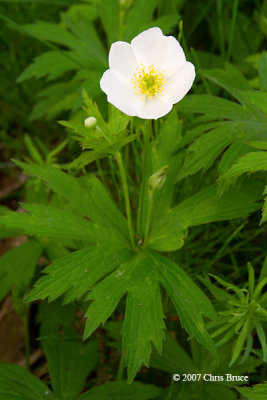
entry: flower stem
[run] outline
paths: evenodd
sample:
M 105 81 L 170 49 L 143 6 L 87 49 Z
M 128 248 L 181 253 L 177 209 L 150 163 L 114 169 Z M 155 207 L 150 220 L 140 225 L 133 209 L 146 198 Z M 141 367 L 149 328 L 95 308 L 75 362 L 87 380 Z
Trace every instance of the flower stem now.
M 118 381 L 123 379 L 124 368 L 125 360 L 125 354 L 124 350 L 122 350 L 119 366 L 117 375 L 116 380 Z
M 28 321 L 27 314 L 26 314 L 21 317 L 23 322 L 24 331 L 25 347 L 26 367 L 29 372 L 30 368 L 30 345 L 29 336 Z
M 144 208 L 144 203 L 146 191 L 146 184 L 147 182 L 146 177 L 147 165 L 148 153 L 149 141 L 152 130 L 151 121 L 149 121 L 150 125 L 146 127 L 144 134 L 144 144 L 143 151 L 142 172 L 142 179 L 139 197 L 138 209 L 137 224 L 137 234 L 140 236 L 144 233 L 142 228 Z
M 154 191 L 150 190 L 148 192 L 148 206 L 146 222 L 145 226 L 144 243 L 144 247 L 146 247 L 147 243 L 148 237 L 151 221 L 152 212 L 153 206 L 153 192 Z
M 132 247 L 135 248 L 134 237 L 132 221 L 131 215 L 131 211 L 129 193 L 126 174 L 121 155 L 120 151 L 115 154 L 115 158 L 117 162 L 121 178 L 125 202 L 126 212 L 128 227 L 129 234 Z

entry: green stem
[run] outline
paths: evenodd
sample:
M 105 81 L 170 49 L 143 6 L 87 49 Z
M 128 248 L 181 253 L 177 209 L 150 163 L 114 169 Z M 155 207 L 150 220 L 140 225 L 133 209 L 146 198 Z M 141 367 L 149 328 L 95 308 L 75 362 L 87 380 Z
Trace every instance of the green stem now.
M 144 247 L 146 247 L 148 238 L 149 231 L 151 223 L 152 212 L 153 206 L 153 192 L 154 191 L 150 190 L 148 192 L 148 204 L 147 217 L 145 226 L 144 243 Z
M 220 48 L 221 54 L 223 58 L 225 58 L 225 54 L 224 39 L 223 24 L 222 17 L 223 19 L 222 11 L 222 7 L 221 0 L 216 0 L 217 11 L 218 25 L 219 34 Z
M 26 367 L 29 372 L 30 370 L 30 344 L 29 337 L 28 320 L 28 315 L 26 314 L 27 315 L 23 315 L 22 318 L 24 330 L 25 349 L 26 363 Z
M 238 8 L 239 0 L 234 0 L 233 8 L 231 25 L 230 29 L 230 33 L 229 37 L 227 53 L 226 57 L 226 61 L 229 61 L 231 55 L 232 49 L 233 38 L 235 29 L 237 12 Z
M 151 125 L 145 130 L 144 135 L 144 145 L 143 150 L 142 171 L 142 179 L 139 197 L 138 207 L 137 226 L 137 233 L 140 237 L 143 233 L 141 230 L 142 221 L 143 219 L 144 203 L 146 183 L 147 160 L 148 156 L 148 152 L 149 140 L 152 129 Z
M 129 234 L 132 247 L 135 249 L 134 237 L 132 221 L 131 215 L 131 211 L 129 193 L 127 181 L 127 179 L 124 166 L 122 160 L 121 154 L 122 153 L 118 152 L 115 154 L 115 158 L 117 162 L 121 178 L 125 202 L 127 221 Z
M 125 360 L 125 352 L 122 350 L 119 366 L 117 375 L 116 380 L 118 381 L 123 379 L 124 368 Z

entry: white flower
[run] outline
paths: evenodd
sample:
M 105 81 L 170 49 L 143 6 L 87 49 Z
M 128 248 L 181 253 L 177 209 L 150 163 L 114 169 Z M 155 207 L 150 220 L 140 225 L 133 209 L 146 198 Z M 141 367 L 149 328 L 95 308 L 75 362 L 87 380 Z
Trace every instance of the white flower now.
M 107 94 L 108 101 L 124 113 L 131 116 L 137 116 L 144 119 L 157 119 L 168 113 L 174 104 L 180 101 L 190 89 L 195 77 L 195 69 L 192 63 L 186 61 L 184 52 L 178 41 L 173 36 L 164 36 L 160 28 L 154 27 L 143 32 L 134 38 L 130 44 L 125 42 L 119 41 L 112 44 L 109 55 L 109 68 L 103 75 L 100 82 L 101 89 Z

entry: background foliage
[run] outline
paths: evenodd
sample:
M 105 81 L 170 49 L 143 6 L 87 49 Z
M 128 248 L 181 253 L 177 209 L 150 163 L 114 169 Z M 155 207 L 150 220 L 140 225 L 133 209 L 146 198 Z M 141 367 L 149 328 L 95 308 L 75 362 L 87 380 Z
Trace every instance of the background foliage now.
M 0 320 L 4 326 L 8 301 L 20 318 L 10 329 L 17 330 L 21 324 L 24 342 L 14 344 L 22 349 L 22 357 L 0 356 L 0 400 L 61 399 L 188 399 L 267 399 L 266 293 L 267 275 L 266 240 L 267 200 L 267 65 L 266 38 L 267 1 L 212 0 L 203 2 L 144 0 L 22 1 L 0 1 L 1 68 L 0 175 L 0 225 L 1 248 L 0 267 Z M 129 41 L 139 32 L 158 25 L 165 34 L 177 37 L 185 50 L 186 57 L 196 65 L 197 77 L 192 90 L 167 117 L 151 123 L 127 117 L 108 104 L 99 86 L 99 80 L 108 66 L 108 49 L 117 40 Z M 241 387 L 241 382 L 172 382 L 171 375 L 185 373 L 249 375 L 249 387 Z M 130 239 L 124 211 L 124 194 L 120 175 L 125 167 L 128 182 L 135 235 Z M 87 116 L 97 117 L 98 128 L 89 131 L 82 124 Z M 156 191 L 151 184 L 159 172 L 165 177 Z

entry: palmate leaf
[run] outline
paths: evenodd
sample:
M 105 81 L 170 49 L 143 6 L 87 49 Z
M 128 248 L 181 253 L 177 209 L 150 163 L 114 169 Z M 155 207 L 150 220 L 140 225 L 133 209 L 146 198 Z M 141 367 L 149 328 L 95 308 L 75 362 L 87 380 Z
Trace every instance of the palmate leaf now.
M 157 350 L 161 351 L 164 327 L 160 288 L 155 276 L 153 274 L 153 263 L 146 254 L 139 254 L 124 264 L 112 274 L 94 287 L 92 291 L 87 298 L 94 300 L 86 313 L 87 321 L 85 331 L 85 337 L 91 334 L 102 321 L 103 324 L 113 311 L 122 297 L 127 291 L 126 311 L 123 328 L 123 347 L 126 354 L 126 362 L 128 370 L 128 379 L 131 383 L 142 364 L 148 366 L 151 349 L 151 343 L 153 343 Z
M 14 364 L 0 363 L 0 400 L 85 400 L 115 400 L 119 399 L 140 400 L 148 400 L 157 397 L 162 390 L 152 385 L 145 385 L 139 382 L 135 382 L 129 385 L 124 381 L 119 381 L 97 386 L 85 392 L 79 396 L 87 377 L 94 368 L 97 361 L 97 342 L 91 342 L 84 345 L 75 337 L 62 337 L 55 335 L 43 340 L 43 348 L 48 361 L 49 374 L 51 379 L 51 383 L 54 393 L 39 379 L 20 366 Z
M 126 314 L 123 327 L 123 345 L 126 356 L 128 371 L 128 378 L 130 383 L 142 364 L 148 365 L 152 342 L 160 352 L 164 328 L 161 302 L 160 298 L 159 283 L 163 286 L 170 295 L 180 317 L 182 324 L 189 334 L 196 337 L 199 342 L 208 348 L 211 352 L 216 353 L 214 344 L 205 330 L 202 313 L 212 319 L 215 314 L 211 304 L 206 296 L 191 280 L 182 269 L 168 259 L 155 253 L 145 252 L 137 255 L 129 261 L 124 263 L 115 271 L 94 287 L 86 298 L 93 301 L 86 313 L 87 320 L 84 334 L 86 338 L 98 327 L 100 323 L 104 323 L 116 307 L 122 297 L 127 293 Z
M 177 373 L 188 373 L 192 374 L 197 372 L 197 368 L 191 358 L 183 347 L 179 344 L 176 341 L 170 333 L 166 331 L 166 338 L 163 342 L 162 354 L 158 354 L 157 352 L 152 352 L 150 363 L 150 367 L 159 369 L 160 370 L 168 372 L 172 374 Z
M 131 252 L 126 249 L 104 249 L 95 245 L 94 247 L 83 248 L 55 261 L 44 270 L 45 276 L 38 281 L 26 301 L 33 301 L 37 299 L 43 299 L 48 298 L 51 302 L 64 294 L 66 303 L 82 297 L 97 282 L 107 274 L 117 268 L 131 257 Z
M 34 400 L 38 399 L 43 400 L 56 400 L 56 396 L 52 393 L 44 383 L 26 370 L 18 365 L 13 364 L 1 363 L 0 366 L 0 400 Z
M 213 185 L 208 187 L 195 194 L 169 210 L 169 217 L 179 221 L 180 217 L 184 219 L 188 227 L 215 221 L 229 220 L 231 219 L 244 217 L 257 210 L 261 207 L 258 201 L 260 200 L 263 188 L 262 182 L 253 181 L 255 182 L 248 181 L 245 186 L 237 186 L 230 189 L 220 197 L 218 194 L 218 185 Z
M 89 337 L 100 324 L 104 324 L 113 312 L 124 295 L 127 295 L 126 306 L 126 313 L 123 328 L 123 346 L 126 356 L 129 383 L 133 380 L 142 364 L 148 365 L 151 351 L 151 343 L 160 353 L 162 343 L 164 327 L 160 290 L 160 284 L 169 293 L 180 317 L 182 324 L 190 336 L 195 336 L 200 343 L 208 348 L 211 352 L 216 353 L 213 343 L 205 330 L 202 314 L 213 319 L 214 313 L 211 303 L 205 295 L 175 263 L 155 252 L 148 251 L 141 251 L 134 255 L 129 249 L 115 248 L 95 247 L 82 249 L 55 261 L 43 271 L 47 274 L 37 282 L 27 301 L 47 298 L 51 301 L 64 294 L 64 304 L 87 294 L 86 300 L 92 301 L 86 313 L 87 320 L 84 334 L 85 338 Z
M 165 327 L 163 320 L 163 312 L 162 308 L 160 288 L 158 283 L 155 279 L 153 272 L 153 264 L 149 258 L 136 265 L 133 278 L 134 285 L 128 291 L 123 329 L 123 346 L 126 350 L 126 361 L 128 369 L 128 379 L 132 382 L 142 363 L 148 367 L 151 350 L 151 342 L 159 353 L 161 353 L 162 347 L 162 342 L 164 335 L 163 331 Z
M 232 101 L 209 95 L 194 95 L 189 98 L 185 98 L 180 104 L 180 110 L 186 113 L 204 114 L 199 118 L 197 127 L 195 121 L 191 124 L 183 141 L 184 145 L 197 138 L 188 148 L 183 167 L 179 172 L 177 179 L 179 180 L 196 173 L 202 169 L 205 171 L 211 166 L 220 154 L 229 146 L 229 150 L 224 153 L 224 167 L 223 172 L 233 164 L 239 156 L 237 149 L 242 149 L 241 156 L 245 153 L 244 149 L 249 141 L 256 140 L 266 140 L 267 134 L 266 97 L 263 92 L 252 91 L 248 83 L 239 71 L 228 64 L 225 70 L 216 69 L 205 71 L 205 75 L 214 82 L 230 92 L 241 104 Z M 233 143 L 235 143 L 234 149 L 231 148 Z
M 175 306 L 181 321 L 182 326 L 185 328 L 189 335 L 193 336 L 205 347 L 212 353 L 216 354 L 215 346 L 205 329 L 202 315 L 204 315 L 211 319 L 213 319 L 216 315 L 212 305 L 209 300 L 202 291 L 198 288 L 184 271 L 175 263 L 169 259 L 154 252 L 151 255 L 153 262 L 157 269 L 158 279 L 170 296 Z
M 41 237 L 45 236 L 50 237 L 77 239 L 88 241 L 93 241 L 95 238 L 96 232 L 92 223 L 63 209 L 36 204 L 25 204 L 24 209 L 30 213 L 14 212 L 8 212 L 4 215 L 0 216 L 0 224 L 11 228 L 14 227 L 23 233 L 32 236 Z
M 70 175 L 63 172 L 58 169 L 46 165 L 40 166 L 34 166 L 23 163 L 16 160 L 16 164 L 20 166 L 27 174 L 41 178 L 53 191 L 65 199 L 75 207 L 75 213 L 76 213 L 83 217 L 85 216 L 96 223 L 100 223 L 103 228 L 113 228 L 113 236 L 118 236 L 125 243 L 128 237 L 127 223 L 122 215 L 115 205 L 110 195 L 98 179 L 93 176 L 85 179 L 76 179 Z
M 92 163 L 92 162 L 105 157 L 111 154 L 112 155 L 116 154 L 122 147 L 131 142 L 137 139 L 139 135 L 138 133 L 134 134 L 128 134 L 122 131 L 120 134 L 114 135 L 111 142 L 109 143 L 101 139 L 103 138 L 89 140 L 85 140 L 83 145 L 86 149 L 87 146 L 93 150 L 88 150 L 83 152 L 78 158 L 74 160 L 68 165 L 68 169 L 80 169 Z
M 233 96 L 239 99 L 236 89 L 245 90 L 251 90 L 250 86 L 248 82 L 243 75 L 241 71 L 229 63 L 225 63 L 225 69 L 217 69 L 205 70 L 204 73 L 205 77 L 216 84 L 220 86 L 229 92 Z
M 112 382 L 99 386 L 93 388 L 81 395 L 77 400 L 146 400 L 153 399 L 158 396 L 161 392 L 161 388 L 151 385 L 145 385 L 140 382 L 134 382 L 130 385 L 125 382 L 127 381 L 115 381 L 117 382 Z
M 61 20 L 57 23 L 52 23 L 44 21 L 39 21 L 32 24 L 20 25 L 13 23 L 12 26 L 16 29 L 33 37 L 45 44 L 51 51 L 42 54 L 34 60 L 20 76 L 18 80 L 20 81 L 34 77 L 41 78 L 46 76 L 48 80 L 64 78 L 59 82 L 54 83 L 37 93 L 37 101 L 33 109 L 30 117 L 32 120 L 45 117 L 50 118 L 55 116 L 66 110 L 76 110 L 82 106 L 82 89 L 85 88 L 91 96 L 95 96 L 101 93 L 99 85 L 99 80 L 104 71 L 108 66 L 106 52 L 102 41 L 95 30 L 93 20 L 98 17 L 95 6 L 89 5 L 83 5 L 83 13 L 80 12 L 78 17 L 69 9 L 65 13 L 61 13 Z M 66 72 L 70 73 L 66 80 Z
M 263 383 L 261 384 L 255 385 L 252 387 L 247 387 L 237 388 L 238 392 L 239 392 L 249 400 L 265 400 L 267 397 L 267 383 Z
M 229 185 L 234 182 L 240 176 L 245 173 L 250 173 L 262 171 L 267 171 L 267 151 L 258 151 L 256 152 L 250 152 L 244 155 L 237 160 L 229 169 L 225 171 L 225 173 L 221 175 L 219 182 L 220 185 Z M 259 224 L 261 224 L 267 220 L 266 209 L 266 197 L 267 191 L 266 186 L 263 194 L 265 198 L 264 205 L 262 211 L 262 218 Z M 260 146 L 262 147 L 267 146 L 267 142 L 255 142 L 255 147 Z
M 81 66 L 73 60 L 70 53 L 66 52 L 48 51 L 35 58 L 33 62 L 23 72 L 17 79 L 17 84 L 23 81 L 34 77 L 38 79 L 46 76 L 48 81 L 54 80 L 60 76 L 67 71 L 74 70 Z
M 51 379 L 51 383 L 54 393 L 58 399 L 71 400 L 76 399 L 80 393 L 84 385 L 85 380 L 95 367 L 98 359 L 97 348 L 97 343 L 92 341 L 84 345 L 79 338 L 75 336 L 65 336 L 61 337 L 57 335 L 43 339 L 42 344 L 43 349 L 48 362 L 48 367 Z
M 239 158 L 220 178 L 222 180 L 234 179 L 245 173 L 251 173 L 259 171 L 267 171 L 267 152 L 261 151 L 256 152 L 251 152 Z
M 182 247 L 187 233 L 187 228 L 211 222 L 227 220 L 244 217 L 261 208 L 261 204 L 258 202 L 261 198 L 264 187 L 262 181 L 248 181 L 245 185 L 232 187 L 222 195 L 218 194 L 219 185 L 213 185 L 201 190 L 192 196 L 184 200 L 177 205 L 168 209 L 161 215 L 153 221 L 148 240 L 149 247 L 159 251 L 172 251 Z

